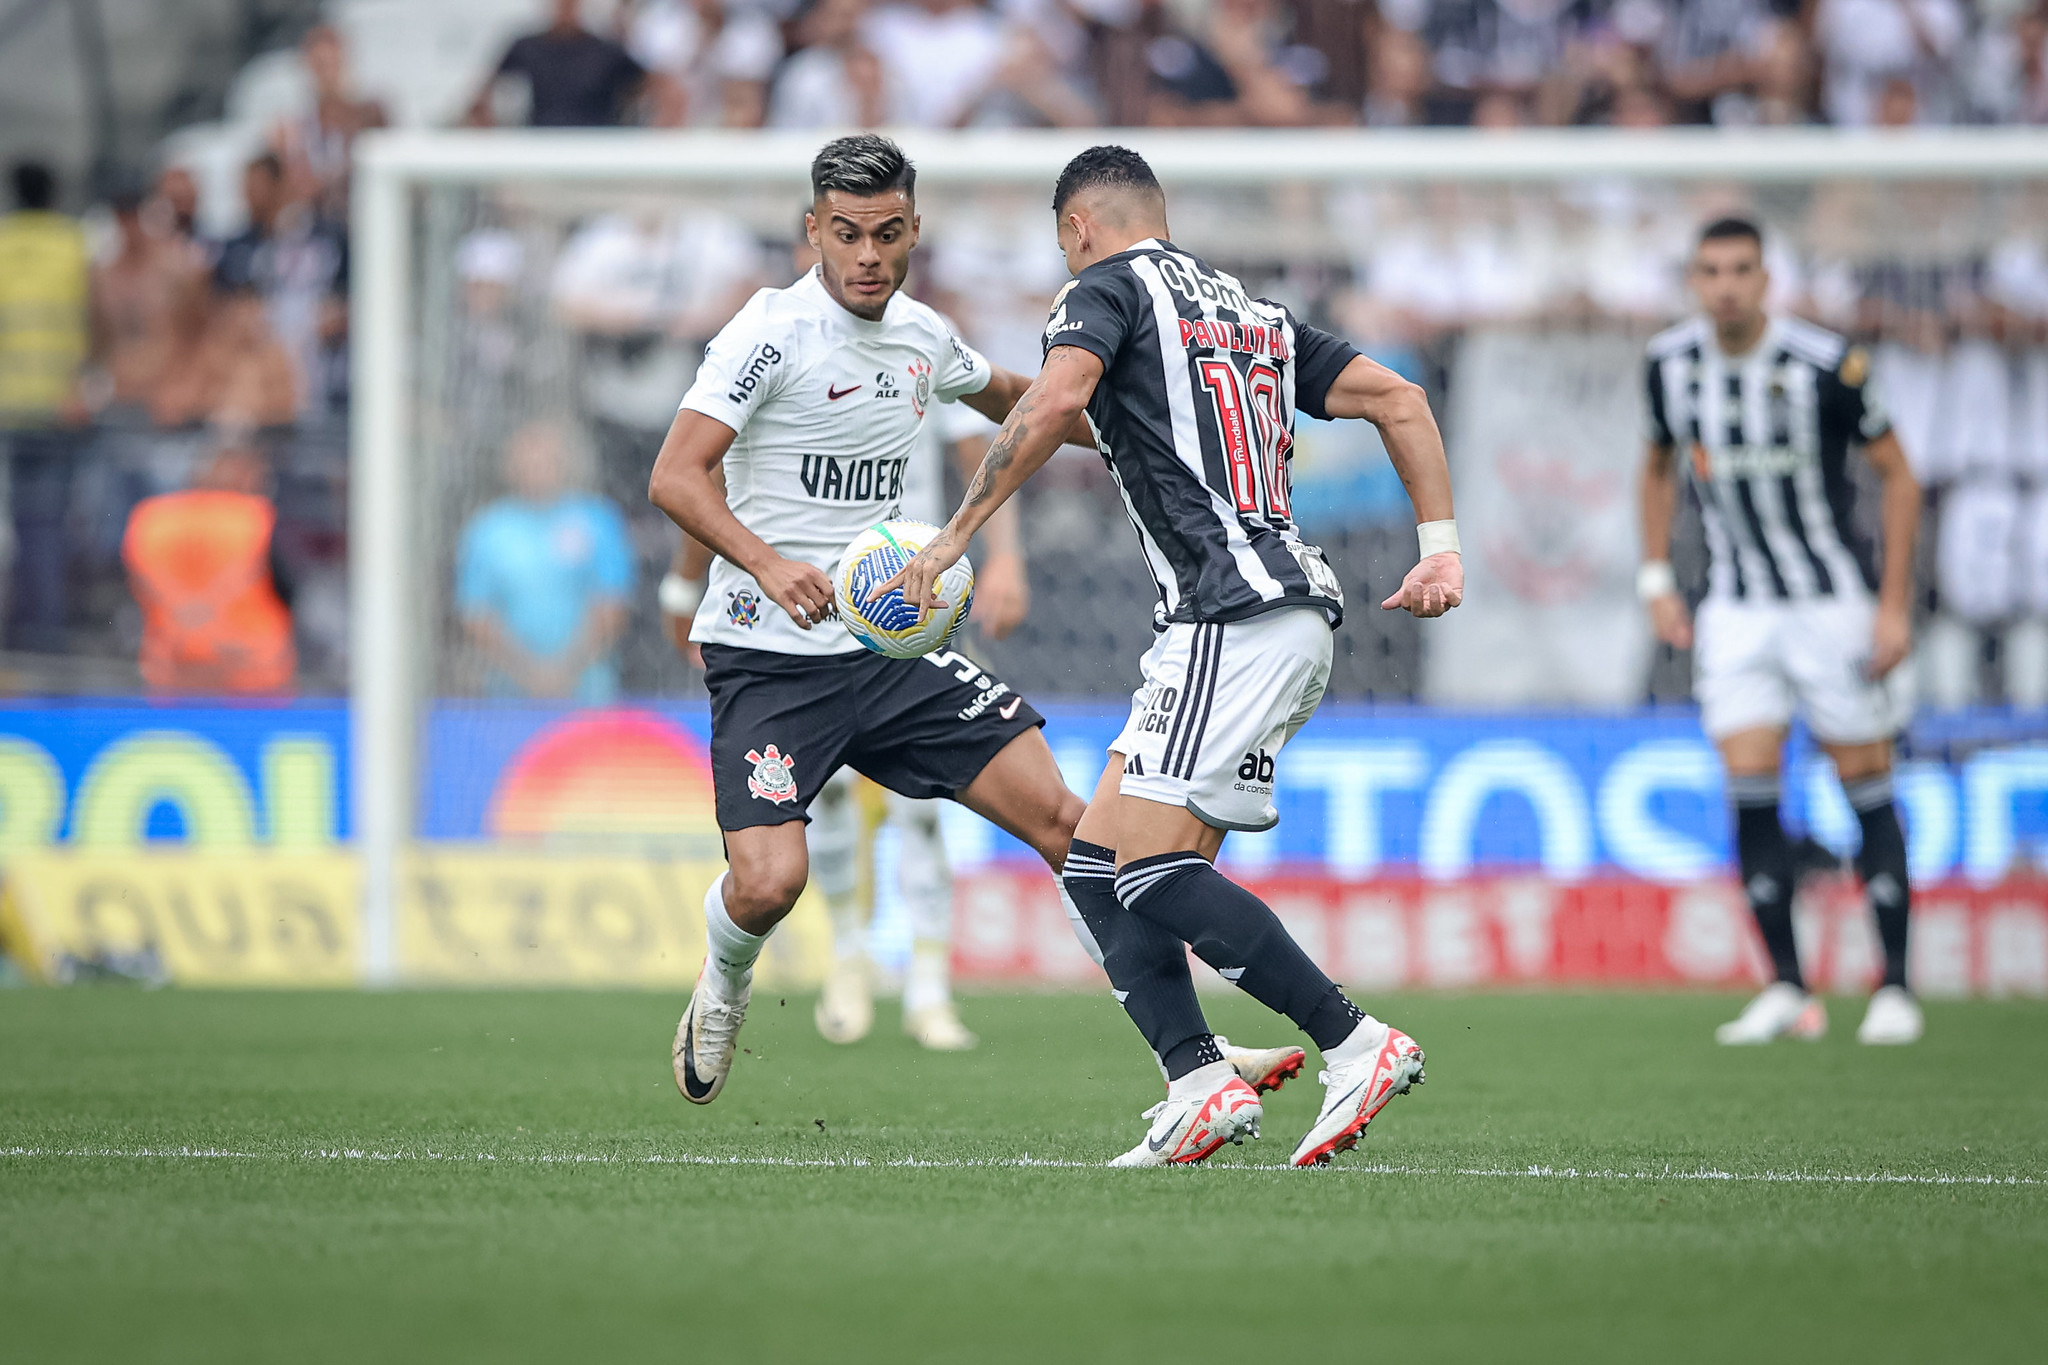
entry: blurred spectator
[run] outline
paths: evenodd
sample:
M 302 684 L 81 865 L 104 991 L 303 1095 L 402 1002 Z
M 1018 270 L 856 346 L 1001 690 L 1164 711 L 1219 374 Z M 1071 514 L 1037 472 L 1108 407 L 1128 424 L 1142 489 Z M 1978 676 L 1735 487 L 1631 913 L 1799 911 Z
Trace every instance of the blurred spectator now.
M 568 433 L 562 421 L 541 419 L 520 429 L 504 448 L 504 472 L 509 494 L 478 511 L 463 529 L 457 563 L 456 605 L 469 637 L 486 662 L 486 689 L 493 695 L 570 698 L 584 705 L 607 704 L 619 691 L 615 648 L 624 626 L 633 582 L 632 553 L 619 509 L 608 500 L 570 491 Z
M 152 230 L 145 218 L 146 203 L 137 192 L 121 192 L 111 199 L 116 231 L 113 253 L 93 266 L 90 278 L 95 359 L 108 376 L 114 413 L 102 412 L 102 421 L 120 413 L 146 414 L 154 403 L 160 383 L 197 340 L 205 320 L 207 275 L 205 259 L 191 241 Z
M 224 429 L 255 429 L 290 425 L 300 409 L 296 365 L 273 333 L 262 297 L 245 284 L 215 293 L 207 324 L 198 344 L 178 357 L 157 384 L 150 411 L 157 425 L 168 429 L 203 423 Z
M 867 17 L 864 38 L 879 58 L 889 79 L 895 123 L 940 128 L 959 126 L 969 121 L 995 79 L 1003 54 L 1002 25 L 995 15 L 976 0 L 922 0 L 880 6 Z
M 469 108 L 469 123 L 489 128 L 500 120 L 496 106 L 501 82 L 508 78 L 523 81 L 527 96 L 524 123 L 534 127 L 607 127 L 630 121 L 628 115 L 642 96 L 651 94 L 657 108 L 674 108 L 681 102 L 673 92 L 650 87 L 669 85 L 667 76 L 652 76 L 618 41 L 589 32 L 581 23 L 579 0 L 554 0 L 550 27 L 515 39 Z
M 1435 80 L 1450 97 L 1463 101 L 1476 117 L 1478 104 L 1488 92 L 1499 91 L 1517 97 L 1518 108 L 1561 67 L 1567 48 L 1580 34 L 1590 18 L 1590 0 L 1398 0 L 1382 9 L 1396 26 L 1418 31 L 1431 52 Z M 1504 118 L 1504 106 L 1496 102 L 1488 117 Z
M 162 235 L 189 242 L 198 242 L 197 216 L 199 195 L 197 183 L 191 171 L 183 166 L 172 166 L 162 170 L 147 206 L 152 219 L 151 227 Z
M 300 42 L 301 56 L 313 81 L 315 101 L 311 111 L 279 124 L 271 143 L 283 161 L 294 184 L 297 197 L 308 199 L 322 217 L 339 224 L 347 220 L 352 145 L 362 131 L 386 126 L 389 120 L 380 102 L 355 96 L 343 39 L 333 27 L 322 23 L 310 30 Z
M 1746 103 L 1785 24 L 1774 9 L 1773 0 L 1676 0 L 1658 46 L 1663 78 L 1678 106 L 1681 122 L 1750 123 Z
M 192 489 L 145 498 L 129 515 L 122 554 L 143 622 L 139 669 L 152 692 L 221 695 L 274 694 L 291 690 L 296 671 L 289 584 L 275 551 L 276 508 L 263 491 L 268 475 L 260 456 L 232 441 L 217 453 Z
M 880 60 L 861 38 L 861 27 L 867 11 L 866 0 L 813 0 L 794 21 L 799 48 L 777 71 L 769 104 L 768 125 L 781 128 L 873 128 L 888 122 L 891 105 L 887 82 Z
M 263 298 L 276 340 L 291 358 L 301 410 L 309 415 L 346 402 L 347 241 L 337 225 L 320 219 L 306 202 L 291 200 L 281 161 L 268 152 L 248 163 L 243 178 L 249 221 L 245 230 L 222 245 L 216 268 L 216 284 L 224 290 L 253 289 Z
M 785 53 L 781 24 L 765 4 L 748 0 L 644 0 L 625 15 L 623 42 L 630 56 L 658 78 L 648 86 L 649 122 L 662 126 L 717 124 L 729 127 L 761 127 L 767 115 L 769 83 Z
M 704 344 L 764 282 L 764 258 L 759 244 L 740 222 L 718 213 L 698 212 L 667 217 L 646 211 L 600 215 L 579 228 L 564 247 L 554 269 L 551 292 L 558 314 L 583 340 L 582 386 L 585 403 L 598 424 L 602 455 L 601 492 L 627 506 L 643 506 L 647 469 L 701 360 Z
M 1153 85 L 1147 121 L 1160 126 L 1291 126 L 1352 121 L 1352 111 L 1320 104 L 1312 94 L 1328 70 L 1328 60 L 1314 48 L 1291 41 L 1291 18 L 1272 0 L 1215 0 L 1200 21 L 1185 27 L 1165 19 L 1164 7 L 1151 10 L 1161 25 L 1144 50 Z
M 89 418 L 79 379 L 88 351 L 88 257 L 83 233 L 74 221 L 56 211 L 57 189 L 54 173 L 40 162 L 22 162 L 11 170 L 14 211 L 0 218 L 0 435 L 10 475 L 14 550 L 12 645 L 53 652 L 64 648 L 68 548 L 64 531 L 81 425 Z
M 466 439 L 485 449 L 498 449 L 520 409 L 524 343 L 515 309 L 526 252 L 518 237 L 503 228 L 482 228 L 467 235 L 458 245 L 455 264 L 462 295 L 449 390 L 452 418 Z
M 1968 17 L 1960 0 L 1818 0 L 1814 17 L 1815 41 L 1824 62 L 1822 104 L 1829 121 L 1839 126 L 1866 126 L 1903 115 L 1905 105 L 1896 93 L 1886 109 L 1884 94 L 1890 82 L 1901 79 L 1911 87 L 1914 121 L 1947 123 L 1954 113 L 1956 89 L 1953 66 L 1965 34 Z
M 1363 121 L 1367 126 L 1383 128 L 1419 126 L 1429 121 L 1425 101 L 1431 87 L 1430 54 L 1418 36 L 1411 31 L 1371 20 L 1367 22 L 1374 31 L 1369 51 L 1367 85 L 1363 108 Z

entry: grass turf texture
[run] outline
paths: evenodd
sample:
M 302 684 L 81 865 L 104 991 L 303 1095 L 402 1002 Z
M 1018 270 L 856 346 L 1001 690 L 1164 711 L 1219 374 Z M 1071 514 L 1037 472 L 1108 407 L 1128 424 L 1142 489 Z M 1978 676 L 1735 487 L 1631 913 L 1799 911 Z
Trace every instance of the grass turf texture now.
M 1847 1001 L 1827 1042 L 1726 1051 L 1708 1040 L 1735 1000 L 1694 996 L 1427 996 L 1372 1002 L 1428 1048 L 1430 1083 L 1384 1112 L 1360 1150 L 1321 1173 L 1225 1167 L 1283 1162 L 1321 1093 L 1310 1074 L 1267 1102 L 1266 1137 L 1201 1168 L 1142 1172 L 1015 1166 L 890 1167 L 889 1160 L 1103 1159 L 1135 1142 L 1159 1082 L 1120 1012 L 1102 995 L 970 997 L 964 1012 L 985 1041 L 972 1055 L 925 1055 L 895 1032 L 892 1007 L 868 1043 L 835 1049 L 815 1037 L 808 997 L 757 997 L 734 1080 L 715 1106 L 686 1106 L 668 1080 L 667 1041 L 680 1000 L 637 994 L 145 994 L 112 991 L 0 992 L 0 1154 L 0 1353 L 26 1360 L 1018 1360 L 1365 1355 L 1464 1359 L 2038 1359 L 2048 1336 L 2048 1185 L 1783 1182 L 1459 1174 L 1462 1170 L 1895 1174 L 2048 1178 L 2048 1008 L 2026 1003 L 1933 1004 L 1927 1044 L 1903 1051 L 1858 1048 Z M 1247 1043 L 1293 1036 L 1236 995 L 1211 1002 L 1216 1024 Z M 656 1154 L 866 1160 L 851 1166 L 646 1164 Z M 243 1156 L 102 1155 L 185 1146 Z M 343 1147 L 405 1160 L 306 1156 Z

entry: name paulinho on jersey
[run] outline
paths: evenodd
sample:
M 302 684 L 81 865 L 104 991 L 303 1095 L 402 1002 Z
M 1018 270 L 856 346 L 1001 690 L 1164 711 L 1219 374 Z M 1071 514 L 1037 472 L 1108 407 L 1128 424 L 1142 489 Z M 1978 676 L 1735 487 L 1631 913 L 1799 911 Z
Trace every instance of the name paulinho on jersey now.
M 859 319 L 830 296 L 815 269 L 787 289 L 763 289 L 712 339 L 695 381 L 680 405 L 729 426 L 737 433 L 724 462 L 728 505 L 740 522 L 785 558 L 811 563 L 830 576 L 847 544 L 864 529 L 899 512 L 912 460 L 920 459 L 919 438 L 931 406 L 981 391 L 992 376 L 988 361 L 960 340 L 938 312 L 898 291 L 878 322 Z M 712 563 L 704 603 L 692 626 L 691 641 L 809 656 L 859 652 L 862 647 L 837 619 L 803 630 L 747 574 L 721 557 Z
M 1047 353 L 1059 345 L 1087 348 L 1106 368 L 1087 410 L 1088 420 L 1138 535 L 1159 594 L 1154 623 L 1234 621 L 1286 606 L 1315 605 L 1340 622 L 1344 595 L 1321 549 L 1303 540 L 1291 516 L 1291 461 L 1296 410 L 1324 419 L 1329 386 L 1359 352 L 1335 336 L 1299 324 L 1283 306 L 1250 296 L 1236 279 L 1165 242 L 1149 239 L 1085 269 L 1057 295 L 1043 338 Z
M 1879 439 L 1891 424 L 1871 381 L 1868 353 L 1832 332 L 1794 318 L 1771 317 L 1756 344 L 1743 357 L 1724 357 L 1707 320 L 1692 319 L 1658 334 L 1647 347 L 1648 440 L 1675 451 L 1700 502 L 1710 556 L 1710 594 L 1725 599 L 1797 600 L 1875 593 L 1879 585 L 1877 547 L 1853 520 L 1855 493 L 1847 458 L 1853 446 Z

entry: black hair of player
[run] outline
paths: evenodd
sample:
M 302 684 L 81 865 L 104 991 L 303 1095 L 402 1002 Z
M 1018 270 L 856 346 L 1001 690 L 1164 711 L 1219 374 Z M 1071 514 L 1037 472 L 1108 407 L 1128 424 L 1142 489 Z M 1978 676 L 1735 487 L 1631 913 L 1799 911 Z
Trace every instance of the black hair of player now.
M 864 133 L 845 136 L 827 143 L 814 158 L 810 171 L 814 202 L 830 190 L 862 198 L 872 198 L 898 189 L 914 202 L 916 169 L 894 141 L 878 134 Z
M 1058 217 L 1072 198 L 1086 190 L 1102 187 L 1142 191 L 1164 198 L 1163 187 L 1145 159 L 1136 152 L 1121 146 L 1105 144 L 1092 147 L 1075 156 L 1064 168 L 1056 183 L 1053 200 L 1053 213 Z
M 45 163 L 29 160 L 15 163 L 10 172 L 14 200 L 17 208 L 26 211 L 45 211 L 53 208 L 56 200 L 56 179 L 54 171 Z
M 1763 242 L 1761 230 L 1752 220 L 1736 216 L 1728 216 L 1713 221 L 1702 230 L 1699 241 L 1702 245 L 1710 241 L 1741 239 L 1752 240 L 1761 253 Z

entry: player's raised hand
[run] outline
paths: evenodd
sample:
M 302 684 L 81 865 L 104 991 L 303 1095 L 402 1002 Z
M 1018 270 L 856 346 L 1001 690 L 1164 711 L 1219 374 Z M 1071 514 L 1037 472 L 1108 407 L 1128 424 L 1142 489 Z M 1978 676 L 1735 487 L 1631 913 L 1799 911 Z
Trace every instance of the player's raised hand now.
M 1461 603 L 1463 594 L 1463 573 L 1460 553 L 1447 551 L 1425 557 L 1409 571 L 1399 590 L 1382 602 L 1383 610 L 1405 609 L 1418 618 L 1432 618 L 1441 616 Z
M 938 597 L 936 587 L 939 577 L 961 558 L 962 550 L 954 546 L 947 531 L 943 530 L 896 574 L 872 590 L 867 601 L 879 599 L 893 589 L 900 589 L 905 602 L 918 608 L 920 623 L 935 609 L 947 605 Z
M 800 628 L 807 630 L 834 615 L 834 592 L 828 576 L 814 565 L 779 557 L 754 575 L 766 594 L 786 611 Z

